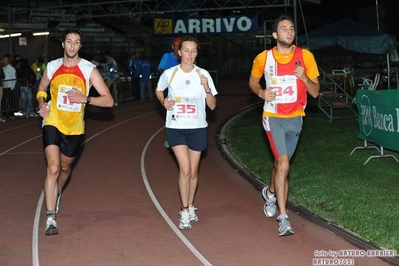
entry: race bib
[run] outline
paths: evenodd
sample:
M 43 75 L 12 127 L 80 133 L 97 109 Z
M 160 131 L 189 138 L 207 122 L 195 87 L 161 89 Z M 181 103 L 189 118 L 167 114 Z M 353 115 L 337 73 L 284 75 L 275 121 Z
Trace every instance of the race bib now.
M 194 121 L 198 119 L 198 113 L 196 99 L 195 97 L 177 96 L 178 97 L 174 97 L 175 103 L 174 110 L 173 108 L 174 114 L 174 116 L 177 120 L 182 121 L 189 123 Z
M 273 76 L 271 81 L 273 89 L 272 90 L 276 92 L 276 97 L 274 101 L 276 103 L 292 103 L 297 101 L 297 96 L 298 92 L 296 80 L 297 80 L 296 76 L 292 75 L 287 75 L 285 76 Z
M 71 86 L 63 85 L 59 85 L 58 95 L 57 102 L 57 109 L 58 109 L 62 111 L 75 112 L 80 112 L 82 104 L 80 103 L 72 103 L 69 101 L 67 92 L 73 89 L 77 89 L 81 91 L 81 90 L 82 89 Z

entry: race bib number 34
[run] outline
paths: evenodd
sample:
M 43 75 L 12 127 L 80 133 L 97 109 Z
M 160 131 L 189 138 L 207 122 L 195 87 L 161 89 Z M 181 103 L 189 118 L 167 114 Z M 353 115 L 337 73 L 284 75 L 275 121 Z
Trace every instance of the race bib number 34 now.
M 277 92 L 276 93 L 275 103 L 289 103 L 296 102 L 297 98 L 297 89 L 296 76 L 292 75 L 288 75 L 284 76 L 273 76 L 272 79 L 272 83 L 273 91 Z
M 59 86 L 57 102 L 57 107 L 59 110 L 71 112 L 79 112 L 81 109 L 82 104 L 80 103 L 72 103 L 69 101 L 67 92 L 73 89 L 77 89 L 81 91 L 81 89 L 73 87 L 74 86 L 61 85 Z

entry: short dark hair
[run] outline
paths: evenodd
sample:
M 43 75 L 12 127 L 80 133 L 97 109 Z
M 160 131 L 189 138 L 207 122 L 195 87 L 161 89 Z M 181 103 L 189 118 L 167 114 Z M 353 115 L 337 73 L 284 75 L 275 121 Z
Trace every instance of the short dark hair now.
M 272 33 L 277 32 L 278 28 L 279 21 L 280 22 L 284 20 L 288 20 L 294 24 L 293 18 L 288 15 L 282 14 L 284 15 L 280 15 L 278 18 L 277 17 L 274 21 L 271 28 Z
M 83 40 L 83 36 L 82 33 L 80 29 L 75 27 L 69 27 L 71 28 L 67 28 L 63 33 L 63 42 L 66 40 L 66 36 L 69 34 L 76 34 L 80 36 L 80 40 L 82 44 Z
M 28 60 L 24 58 L 23 57 L 20 61 L 20 62 L 22 65 L 26 65 L 27 67 L 28 63 Z

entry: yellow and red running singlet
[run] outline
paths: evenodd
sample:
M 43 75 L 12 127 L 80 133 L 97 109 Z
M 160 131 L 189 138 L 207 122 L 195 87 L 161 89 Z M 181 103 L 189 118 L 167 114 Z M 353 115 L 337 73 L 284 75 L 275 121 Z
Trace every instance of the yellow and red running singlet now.
M 88 95 L 90 87 L 89 82 L 90 74 L 94 67 L 94 65 L 88 61 L 83 59 L 76 65 L 71 67 L 63 65 L 62 58 L 50 62 L 47 66 L 47 76 L 50 81 L 50 91 L 51 99 L 49 103 L 49 112 L 47 117 L 43 121 L 43 126 L 48 125 L 54 126 L 62 133 L 66 135 L 77 135 L 84 134 L 85 130 L 84 119 L 84 103 L 74 103 L 70 102 L 67 96 L 67 92 L 73 89 L 76 89 L 81 91 L 83 95 Z

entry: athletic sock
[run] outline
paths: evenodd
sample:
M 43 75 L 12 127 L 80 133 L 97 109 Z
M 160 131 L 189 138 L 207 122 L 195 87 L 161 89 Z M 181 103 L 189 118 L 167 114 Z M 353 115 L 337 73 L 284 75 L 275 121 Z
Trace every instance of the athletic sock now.
M 267 196 L 269 199 L 275 197 L 275 193 L 271 193 L 270 190 L 270 186 L 267 190 Z M 270 195 L 271 194 L 273 195 Z

